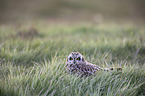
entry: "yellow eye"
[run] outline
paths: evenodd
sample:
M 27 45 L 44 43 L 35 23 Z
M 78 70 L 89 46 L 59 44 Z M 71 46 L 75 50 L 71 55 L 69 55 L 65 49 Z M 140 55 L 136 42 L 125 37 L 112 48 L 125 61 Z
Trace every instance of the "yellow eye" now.
M 76 59 L 80 61 L 82 59 L 79 57 Z
M 68 59 L 73 60 L 73 58 L 71 57 Z

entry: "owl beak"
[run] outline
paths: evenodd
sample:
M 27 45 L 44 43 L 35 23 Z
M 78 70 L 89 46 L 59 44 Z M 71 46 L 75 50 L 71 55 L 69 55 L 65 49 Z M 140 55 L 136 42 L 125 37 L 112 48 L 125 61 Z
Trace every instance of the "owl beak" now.
M 76 63 L 74 59 L 74 65 Z

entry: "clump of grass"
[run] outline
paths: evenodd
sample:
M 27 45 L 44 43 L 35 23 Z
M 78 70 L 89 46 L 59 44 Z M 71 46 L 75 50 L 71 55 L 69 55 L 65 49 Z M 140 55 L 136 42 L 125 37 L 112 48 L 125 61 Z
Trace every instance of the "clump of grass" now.
M 138 66 L 129 64 L 124 66 L 123 73 L 117 72 L 97 72 L 95 76 L 81 78 L 81 77 L 75 75 L 66 74 L 64 66 L 65 60 L 56 57 L 55 59 L 54 57 L 52 62 L 50 62 L 46 60 L 40 64 L 37 63 L 33 63 L 36 64 L 32 67 L 28 68 L 21 66 L 16 66 L 13 64 L 3 65 L 2 63 L 1 70 L 2 74 L 3 72 L 4 81 L 1 81 L 1 92 L 5 95 L 16 95 L 14 96 L 21 95 L 27 96 L 36 95 L 46 95 L 44 96 L 51 95 L 56 95 L 54 96 L 61 95 L 69 95 L 67 96 L 74 95 L 93 95 L 91 96 L 99 95 L 97 96 L 104 95 L 114 95 L 112 96 L 121 95 L 130 95 L 130 96 L 139 94 L 139 93 L 143 95 L 145 93 L 141 93 L 144 91 L 143 87 L 145 83 L 145 69 L 144 71 L 145 66 L 141 67 L 143 68 L 138 68 Z

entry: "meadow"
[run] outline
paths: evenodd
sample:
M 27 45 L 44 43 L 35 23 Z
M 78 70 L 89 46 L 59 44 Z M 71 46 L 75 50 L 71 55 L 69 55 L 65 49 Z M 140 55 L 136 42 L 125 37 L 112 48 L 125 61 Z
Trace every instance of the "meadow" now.
M 106 24 L 90 24 L 86 23 L 82 24 L 52 24 L 40 22 L 37 22 L 33 24 L 26 24 L 18 25 L 20 24 L 12 25 L 0 25 L 0 92 L 1 96 L 141 96 L 145 95 L 145 27 L 129 24 L 116 24 L 112 23 Z M 68 74 L 65 69 L 65 63 L 68 55 L 73 51 L 77 51 L 84 55 L 86 60 L 103 68 L 110 67 L 122 67 L 122 72 L 106 72 L 100 71 L 95 74 L 95 76 L 85 77 L 82 78 L 73 74 Z

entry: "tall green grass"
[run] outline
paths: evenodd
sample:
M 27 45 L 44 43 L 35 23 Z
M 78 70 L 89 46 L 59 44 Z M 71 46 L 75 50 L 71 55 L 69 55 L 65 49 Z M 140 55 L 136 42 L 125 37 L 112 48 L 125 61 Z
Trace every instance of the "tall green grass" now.
M 88 96 L 101 96 L 99 95 L 108 96 L 128 96 L 145 95 L 145 43 L 145 31 L 144 27 L 139 27 L 131 25 L 103 24 L 105 25 L 82 24 L 84 25 L 50 25 L 42 23 L 39 23 L 34 26 L 26 25 L 19 26 L 15 25 L 6 25 L 0 26 L 0 91 L 1 95 L 30 96 L 42 95 L 43 96 L 53 95 L 58 96 L 56 95 L 65 96 L 63 95 L 72 96 L 80 96 L 84 95 Z M 91 62 L 100 66 L 101 67 L 121 67 L 123 68 L 122 72 L 103 72 L 101 71 L 96 73 L 95 76 L 80 78 L 79 76 L 73 75 L 68 74 L 65 70 L 65 64 L 68 54 L 73 51 L 78 51 L 84 55 L 87 61 Z

